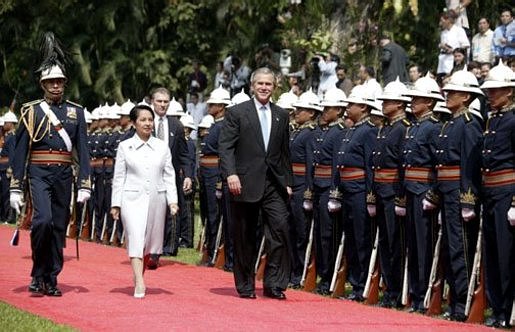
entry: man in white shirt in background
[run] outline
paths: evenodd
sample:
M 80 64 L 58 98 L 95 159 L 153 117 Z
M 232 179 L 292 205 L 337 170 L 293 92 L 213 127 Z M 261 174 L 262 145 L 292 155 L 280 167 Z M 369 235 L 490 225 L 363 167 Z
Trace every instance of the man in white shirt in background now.
M 493 32 L 490 28 L 489 22 L 487 18 L 483 17 L 479 19 L 478 26 L 478 33 L 473 37 L 472 42 L 472 60 L 482 63 L 489 62 L 487 63 L 492 63 L 494 59 L 494 55 L 492 51 L 493 43 Z
M 336 68 L 338 65 L 340 60 L 337 56 L 330 53 L 325 57 L 321 55 L 316 55 L 319 59 L 318 65 L 320 72 L 320 78 L 318 90 L 318 97 L 322 98 L 327 90 L 331 88 L 335 87 L 336 83 L 338 79 L 336 72 Z
M 452 10 L 457 13 L 457 18 L 455 21 L 455 25 L 463 28 L 468 36 L 470 36 L 470 30 L 468 17 L 466 8 L 471 4 L 472 0 L 446 0 L 446 5 L 447 11 Z
M 375 78 L 375 71 L 373 67 L 368 67 L 362 64 L 359 69 L 358 76 L 363 83 L 361 84 L 364 85 L 369 93 L 369 96 L 376 98 L 382 94 L 382 88 L 378 81 Z
M 198 93 L 192 93 L 190 96 L 190 101 L 187 105 L 187 114 L 192 115 L 194 123 L 196 128 L 204 116 L 207 115 L 207 107 L 206 103 L 200 101 Z M 190 135 L 190 138 L 195 141 L 197 140 L 197 130 L 193 130 Z
M 439 24 L 442 29 L 440 37 L 440 42 L 438 46 L 440 50 L 440 53 L 438 57 L 438 64 L 437 75 L 439 79 L 450 73 L 453 69 L 454 63 L 453 51 L 457 48 L 462 48 L 467 49 L 470 47 L 470 43 L 464 30 L 464 29 L 454 24 L 457 16 L 453 9 L 441 14 Z

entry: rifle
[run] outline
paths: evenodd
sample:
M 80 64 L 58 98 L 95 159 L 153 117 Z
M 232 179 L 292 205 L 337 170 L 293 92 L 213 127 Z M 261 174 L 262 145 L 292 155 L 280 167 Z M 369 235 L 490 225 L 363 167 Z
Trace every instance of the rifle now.
M 107 213 L 104 214 L 102 229 L 101 232 L 100 241 L 103 242 L 107 239 L 105 239 L 106 235 L 107 217 Z
M 215 243 L 215 247 L 213 255 L 211 262 L 211 265 L 215 265 L 217 257 L 219 253 L 219 249 L 222 235 L 223 229 L 223 217 L 220 217 L 219 225 L 218 227 L 216 239 Z
M 510 325 L 515 325 L 515 298 L 512 305 L 512 308 L 510 320 Z
M 377 259 L 378 251 L 379 227 L 377 227 L 375 237 L 374 245 L 372 251 L 370 260 L 369 267 L 368 275 L 363 293 L 363 297 L 366 299 L 364 304 L 377 304 L 379 297 L 379 285 L 380 279 L 379 264 L 379 260 Z
M 263 254 L 265 245 L 265 236 L 263 235 L 260 245 L 255 265 L 255 278 L 258 280 L 262 280 L 264 275 L 264 271 L 266 264 L 266 254 L 267 253 Z
M 19 213 L 16 217 L 17 222 L 16 224 L 16 228 L 14 232 L 11 240 L 10 243 L 11 246 L 18 246 L 19 242 L 19 231 L 21 227 L 22 219 L 22 217 L 21 217 L 25 211 L 27 204 L 24 204 L 21 209 L 20 214 Z
M 70 206 L 70 218 L 67 227 L 66 233 L 66 237 L 72 238 L 76 237 L 77 233 L 76 222 L 76 201 L 75 203 L 76 194 L 75 185 L 72 184 L 72 188 Z M 75 181 L 72 182 L 75 183 Z
M 308 243 L 306 248 L 304 265 L 303 272 L 300 283 L 304 291 L 311 292 L 316 289 L 316 280 L 317 276 L 316 271 L 316 260 L 313 254 L 314 230 L 314 218 L 312 218 L 311 223 Z
M 91 226 L 90 237 L 90 241 L 94 241 L 95 237 L 96 227 L 96 213 L 94 208 L 93 207 L 92 219 Z
M 443 282 L 442 281 L 441 275 L 439 275 L 439 260 L 441 244 L 442 236 L 443 233 L 442 226 L 440 226 L 438 233 L 437 241 L 435 246 L 429 281 L 428 287 L 425 295 L 424 302 L 424 307 L 428 310 L 425 312 L 429 315 L 440 315 L 442 310 L 441 307 Z
M 467 296 L 467 300 L 464 313 L 468 317 L 466 321 L 468 323 L 476 323 L 480 324 L 484 322 L 484 311 L 486 307 L 486 296 L 484 286 L 484 267 L 481 263 L 482 257 L 482 231 L 483 219 L 480 217 L 479 229 L 474 258 L 471 277 L 469 284 Z
M 330 287 L 331 297 L 336 298 L 343 296 L 345 292 L 346 274 L 346 261 L 344 257 L 345 231 L 342 231 L 342 235 L 338 249 L 334 270 Z
M 404 306 L 408 305 L 409 299 L 409 290 L 408 269 L 408 248 L 406 248 L 405 260 L 403 278 L 403 284 L 401 296 L 401 302 Z
M 78 261 L 79 259 L 79 242 L 80 234 L 82 231 L 82 227 L 83 227 L 86 215 L 87 201 L 83 204 L 82 208 L 80 221 L 79 228 L 79 233 L 76 237 L 75 239 L 76 245 L 76 255 Z
M 113 226 L 111 234 L 109 241 L 109 242 L 111 245 L 115 244 L 114 242 L 116 238 L 116 231 L 117 227 L 118 219 L 114 219 L 113 222 Z

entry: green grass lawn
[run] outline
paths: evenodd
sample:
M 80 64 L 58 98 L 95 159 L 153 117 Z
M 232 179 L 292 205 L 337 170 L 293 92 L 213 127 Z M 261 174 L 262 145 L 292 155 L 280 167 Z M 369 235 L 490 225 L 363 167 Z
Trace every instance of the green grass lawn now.
M 25 332 L 38 331 L 75 331 L 77 330 L 69 326 L 54 323 L 52 321 L 18 309 L 6 303 L 0 301 L 0 330 L 5 331 L 21 331 Z

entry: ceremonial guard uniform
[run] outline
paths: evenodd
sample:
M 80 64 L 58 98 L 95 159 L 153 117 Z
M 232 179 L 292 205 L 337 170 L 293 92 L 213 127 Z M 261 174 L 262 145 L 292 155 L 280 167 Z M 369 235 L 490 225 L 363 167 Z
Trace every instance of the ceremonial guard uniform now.
M 33 213 L 30 237 L 31 241 L 33 268 L 31 274 L 33 278 L 29 291 L 34 295 L 62 296 L 61 292 L 57 286 L 57 276 L 61 271 L 64 263 L 63 250 L 67 225 L 69 219 L 72 183 L 73 179 L 72 168 L 72 149 L 76 150 L 79 168 L 77 179 L 78 194 L 77 201 L 83 203 L 90 197 L 89 160 L 84 113 L 81 106 L 62 99 L 66 79 L 63 69 L 56 64 L 60 54 L 64 54 L 52 33 L 47 33 L 42 46 L 50 55 L 39 68 L 41 75 L 40 82 L 45 94 L 45 99 L 24 104 L 21 111 L 20 123 L 16 135 L 16 150 L 13 162 L 13 176 L 11 180 L 11 206 L 18 211 L 23 204 L 23 191 L 28 190 L 33 206 Z
M 450 81 L 442 90 L 448 91 L 447 100 L 447 106 L 452 113 L 452 118 L 443 125 L 436 141 L 436 158 L 437 180 L 436 191 L 428 191 L 426 195 L 427 203 L 436 204 L 440 200 L 444 240 L 444 253 L 450 258 L 446 268 L 446 275 L 450 288 L 451 301 L 448 314 L 451 319 L 459 321 L 466 320 L 465 307 L 472 264 L 479 223 L 476 217 L 478 213 L 478 197 L 481 177 L 480 168 L 480 162 L 482 138 L 482 131 L 479 123 L 468 111 L 468 105 L 455 97 L 467 92 L 470 96 L 468 103 L 474 99 L 474 95 L 482 94 L 475 77 L 472 73 L 463 70 L 453 73 Z
M 223 230 L 226 255 L 225 267 L 231 271 L 233 267 L 232 246 L 232 229 L 230 220 L 228 187 L 222 185 L 221 172 L 219 166 L 218 139 L 224 122 L 225 107 L 231 103 L 230 95 L 224 88 L 217 88 L 211 92 L 210 97 L 207 101 L 208 107 L 208 113 L 214 117 L 214 123 L 209 129 L 209 134 L 203 138 L 200 159 L 200 176 L 203 183 L 205 202 L 207 211 L 206 236 L 206 241 L 209 259 L 208 265 L 212 265 L 212 259 L 218 249 L 216 246 L 217 235 L 221 218 L 223 218 Z
M 406 192 L 406 229 L 409 265 L 408 265 L 411 302 L 411 311 L 425 312 L 424 299 L 429 282 L 432 264 L 433 252 L 436 243 L 437 221 L 437 210 L 423 210 L 423 200 L 428 190 L 432 189 L 436 180 L 436 175 L 434 164 L 436 145 L 435 141 L 439 134 L 441 125 L 438 119 L 431 112 L 437 100 L 444 100 L 439 91 L 439 87 L 436 81 L 426 76 L 417 80 L 412 90 L 405 94 L 412 97 L 411 107 L 414 119 L 405 138 L 404 151 L 404 185 Z
M 9 203 L 9 180 L 12 172 L 11 165 L 15 151 L 15 131 L 14 126 L 18 121 L 14 113 L 9 111 L 2 117 L 0 117 L 0 125 L 3 126 L 3 137 L 0 135 L 0 221 L 9 222 L 15 222 L 15 217 Z
M 348 268 L 347 279 L 353 287 L 349 299 L 359 301 L 363 300 L 363 292 L 366 282 L 372 248 L 371 229 L 371 220 L 367 210 L 367 203 L 375 202 L 372 191 L 373 185 L 372 154 L 376 145 L 377 129 L 369 118 L 370 109 L 377 106 L 367 97 L 367 92 L 363 86 L 355 86 L 352 91 L 350 96 L 344 101 L 348 102 L 347 115 L 355 124 L 345 132 L 345 135 L 337 147 L 336 160 L 338 172 L 333 176 L 333 185 L 341 195 L 342 205 L 341 209 L 342 221 L 345 234 L 345 254 Z M 353 110 L 357 107 L 363 107 L 363 110 L 357 113 Z M 337 206 L 336 202 L 331 201 L 332 204 Z
M 515 84 L 515 72 L 501 63 L 490 70 L 489 74 L 481 88 L 487 92 L 492 108 L 492 113 L 487 121 L 482 152 L 483 182 L 483 226 L 485 250 L 486 291 L 488 302 L 492 310 L 492 315 L 486 322 L 487 326 L 510 328 L 509 320 L 511 315 L 515 289 L 515 113 L 515 105 L 513 101 L 513 96 Z
M 404 174 L 403 163 L 404 157 L 403 150 L 404 138 L 411 123 L 406 118 L 405 107 L 410 98 L 402 95 L 407 91 L 407 87 L 397 79 L 386 86 L 383 93 L 378 99 L 383 100 L 383 113 L 386 117 L 385 123 L 378 133 L 377 138 L 376 149 L 373 153 L 374 183 L 374 190 L 376 198 L 376 218 L 379 234 L 379 245 L 378 249 L 382 277 L 386 287 L 380 305 L 384 307 L 401 307 L 401 300 L 402 280 L 405 255 L 405 237 L 404 230 L 405 198 L 404 189 L 402 185 Z
M 300 288 L 302 275 L 305 262 L 305 254 L 308 241 L 310 226 L 310 221 L 306 213 L 310 216 L 312 213 L 312 198 L 314 167 L 313 168 L 314 134 L 316 113 L 321 112 L 322 108 L 314 104 L 319 102 L 318 97 L 313 93 L 307 92 L 302 94 L 298 101 L 294 103 L 296 124 L 290 132 L 290 160 L 292 165 L 293 175 L 293 179 L 292 194 L 290 198 L 291 219 L 290 226 L 290 237 L 292 245 L 292 267 L 290 283 L 293 288 Z M 281 102 L 277 104 L 282 107 Z M 312 104 L 310 98 L 314 100 Z
M 181 216 L 181 224 L 186 227 L 185 233 L 181 235 L 184 247 L 193 248 L 194 236 L 195 197 L 196 180 L 192 178 L 192 186 L 191 191 L 185 193 L 184 210 L 179 212 Z M 188 157 L 192 166 L 193 166 L 192 174 L 197 174 L 196 145 L 196 140 L 191 139 L 190 135 L 192 131 L 197 129 L 192 116 L 188 114 L 181 116 L 180 120 L 184 127 L 185 133 L 185 137 L 188 150 Z
M 317 274 L 320 278 L 317 288 L 318 293 L 324 295 L 328 294 L 334 266 L 335 251 L 337 244 L 335 228 L 337 215 L 331 215 L 327 209 L 332 183 L 332 178 L 336 171 L 336 161 L 334 156 L 341 141 L 343 136 L 345 127 L 338 113 L 328 120 L 327 112 L 335 112 L 334 107 L 325 107 L 321 117 L 327 122 L 327 126 L 323 127 L 314 136 L 315 141 L 314 160 L 313 203 L 313 207 L 315 224 L 316 266 Z M 339 106 L 339 111 L 343 113 L 343 108 Z

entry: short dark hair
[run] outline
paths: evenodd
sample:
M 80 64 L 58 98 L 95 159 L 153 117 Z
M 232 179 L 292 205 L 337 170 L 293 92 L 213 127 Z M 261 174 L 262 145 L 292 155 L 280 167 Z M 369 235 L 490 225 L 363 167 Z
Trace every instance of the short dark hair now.
M 336 67 L 335 71 L 336 69 L 336 71 L 341 70 L 343 70 L 346 74 L 347 70 L 347 69 L 344 65 L 340 64 Z
M 154 113 L 151 107 L 143 104 L 139 104 L 132 108 L 132 109 L 129 114 L 129 117 L 132 122 L 136 122 L 137 118 L 138 118 L 141 111 L 149 111 L 152 117 L 153 120 L 155 117 Z
M 510 15 L 511 16 L 513 17 L 513 13 L 511 9 L 507 8 L 503 8 L 502 10 L 501 8 L 500 14 L 505 13 L 503 12 L 508 12 Z
M 365 68 L 365 70 L 370 77 L 375 78 L 375 71 L 373 67 L 369 66 L 364 66 Z

